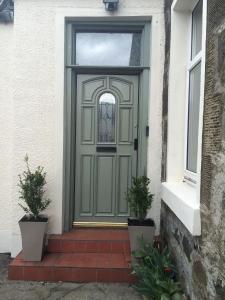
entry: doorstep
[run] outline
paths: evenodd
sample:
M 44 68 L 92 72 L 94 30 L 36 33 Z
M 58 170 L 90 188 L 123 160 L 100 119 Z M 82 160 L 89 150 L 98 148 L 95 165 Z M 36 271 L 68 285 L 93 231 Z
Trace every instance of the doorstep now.
M 78 282 L 121 282 L 134 283 L 135 279 L 131 272 L 131 258 L 128 233 L 127 229 L 75 229 L 70 232 L 59 235 L 50 235 L 48 245 L 48 251 L 41 262 L 27 262 L 23 261 L 21 252 L 10 264 L 8 275 L 9 279 L 18 280 L 50 281 L 53 282 L 61 281 Z

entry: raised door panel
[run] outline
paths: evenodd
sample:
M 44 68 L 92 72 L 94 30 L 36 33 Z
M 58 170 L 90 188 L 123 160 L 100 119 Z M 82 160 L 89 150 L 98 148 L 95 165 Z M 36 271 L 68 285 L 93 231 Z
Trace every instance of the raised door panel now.
M 115 157 L 113 156 L 97 156 L 96 159 L 96 196 L 95 200 L 96 208 L 96 215 L 113 215 L 114 213 L 114 209 L 115 187 Z
M 82 102 L 83 104 L 88 103 L 93 103 L 93 102 L 95 98 L 94 96 L 97 92 L 105 87 L 106 87 L 106 78 L 104 77 L 97 77 L 99 78 L 95 78 L 87 80 L 82 82 Z
M 84 216 L 90 216 L 94 213 L 92 213 L 93 203 L 93 165 L 94 157 L 90 155 L 83 155 L 81 158 L 81 170 L 80 174 L 81 182 L 80 180 L 81 187 L 80 208 L 80 214 Z
M 110 78 L 110 89 L 111 87 L 113 91 L 114 89 L 120 96 L 120 103 L 123 104 L 133 104 L 133 86 L 132 82 L 127 81 L 120 78 L 112 77 L 114 78 Z
M 94 136 L 95 131 L 94 112 L 94 107 L 84 106 L 81 109 L 81 124 L 82 122 L 81 131 L 81 143 L 84 144 L 94 144 L 95 141 Z
M 119 216 L 129 216 L 129 209 L 128 204 L 126 198 L 126 194 L 129 186 L 130 186 L 132 174 L 132 158 L 129 156 L 119 156 L 118 159 L 118 172 L 117 176 L 118 180 L 117 187 L 118 187 L 117 196 L 117 212 Z
M 124 107 L 120 107 L 119 112 L 119 122 L 118 126 L 119 134 L 119 143 L 123 143 L 128 144 L 132 143 L 133 139 L 132 133 L 133 131 L 133 118 L 132 116 L 133 112 L 133 108 L 129 107 L 128 108 Z

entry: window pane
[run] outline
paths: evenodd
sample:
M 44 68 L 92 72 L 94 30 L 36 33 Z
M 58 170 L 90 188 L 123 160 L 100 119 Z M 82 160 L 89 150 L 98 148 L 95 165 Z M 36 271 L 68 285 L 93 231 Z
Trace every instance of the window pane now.
M 140 65 L 140 55 L 141 33 L 99 33 L 89 32 L 83 33 L 76 33 L 76 65 L 98 65 L 102 66 L 106 65 L 111 66 L 136 66 Z
M 196 173 L 197 169 L 197 161 L 198 141 L 198 137 L 199 119 L 199 115 L 200 93 L 200 87 L 201 67 L 201 63 L 197 65 L 191 70 L 190 75 L 189 97 L 188 118 L 188 130 L 187 153 L 187 170 L 191 171 Z
M 105 93 L 103 94 L 102 94 L 99 100 L 98 109 L 98 142 L 101 143 L 115 143 L 115 121 L 116 101 L 114 96 L 110 93 Z
M 192 16 L 192 59 L 201 51 L 202 45 L 202 0 L 200 0 L 194 10 Z

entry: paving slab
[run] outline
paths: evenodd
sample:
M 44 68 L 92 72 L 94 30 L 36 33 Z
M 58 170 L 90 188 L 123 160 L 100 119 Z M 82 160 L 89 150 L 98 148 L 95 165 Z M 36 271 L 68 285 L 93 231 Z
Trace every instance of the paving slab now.
M 0 300 L 61 300 L 59 299 L 68 300 L 134 300 L 138 300 L 142 299 L 136 292 L 131 285 L 125 284 L 116 284 L 94 283 L 87 283 L 83 284 L 79 283 L 66 283 L 62 282 L 54 283 L 42 282 L 20 281 L 9 281 L 7 278 L 7 268 L 10 261 L 10 256 L 7 254 L 0 254 Z

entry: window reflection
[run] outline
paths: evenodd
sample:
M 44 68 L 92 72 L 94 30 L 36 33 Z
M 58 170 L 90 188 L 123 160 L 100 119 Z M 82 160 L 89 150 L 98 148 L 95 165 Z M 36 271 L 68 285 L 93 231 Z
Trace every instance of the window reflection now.
M 189 101 L 188 122 L 188 130 L 187 153 L 187 170 L 188 170 L 195 173 L 197 172 L 197 164 L 198 142 L 199 120 L 200 93 L 201 68 L 201 63 L 197 65 L 191 70 L 190 75 Z
M 192 59 L 201 51 L 202 45 L 202 0 L 200 0 L 197 5 L 193 12 L 192 17 Z
M 109 93 L 103 93 L 99 99 L 98 108 L 98 142 L 101 143 L 115 143 L 115 122 L 116 104 L 116 100 L 113 94 Z
M 87 32 L 81 32 L 76 34 L 76 65 L 91 65 L 124 66 L 136 66 L 140 65 L 140 57 L 141 33 L 109 33 L 101 32 L 103 33 Z

